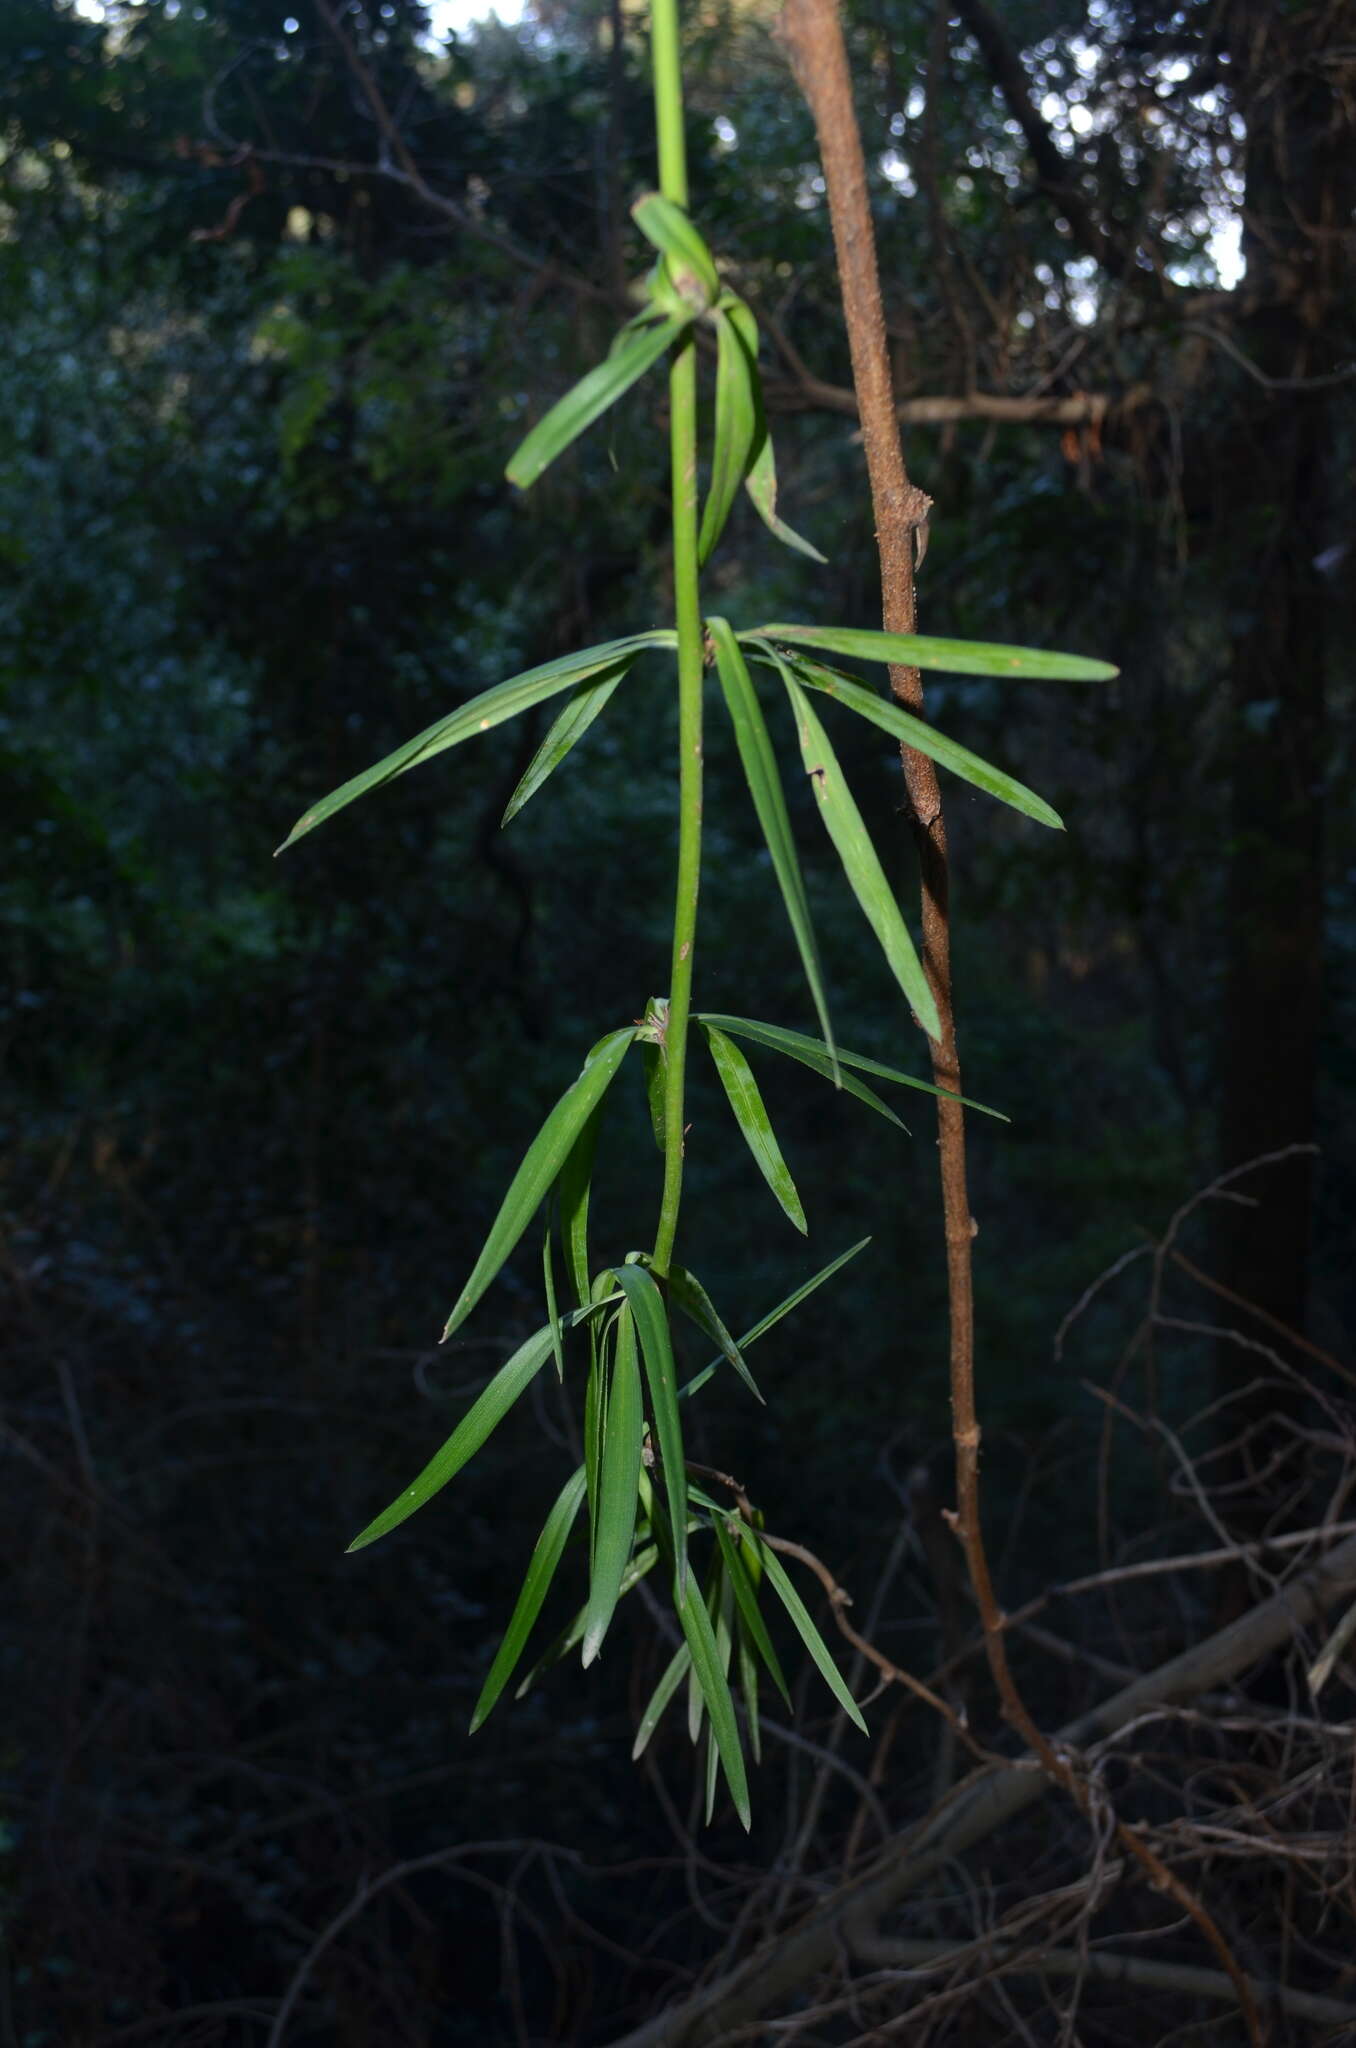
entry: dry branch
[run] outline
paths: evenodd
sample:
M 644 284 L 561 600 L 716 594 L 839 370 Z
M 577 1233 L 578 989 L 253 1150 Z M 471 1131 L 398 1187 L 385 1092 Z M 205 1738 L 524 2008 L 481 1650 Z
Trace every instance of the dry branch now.
M 773 1939 L 733 1971 L 619 2040 L 613 2048 L 669 2048 L 715 2041 L 790 1996 L 877 1926 L 880 1918 L 956 1858 L 1034 1805 L 1048 1791 L 1050 1780 L 1028 1756 L 1010 1766 L 968 1780 L 945 1806 L 879 1854 L 858 1879 L 844 1885 L 788 1934 Z M 1250 1667 L 1285 1645 L 1333 1603 L 1356 1591 L 1356 1535 L 1233 1623 L 1125 1688 L 1060 1731 L 1054 1741 L 1065 1756 L 1118 1733 L 1150 1708 L 1188 1701 L 1235 1680 Z

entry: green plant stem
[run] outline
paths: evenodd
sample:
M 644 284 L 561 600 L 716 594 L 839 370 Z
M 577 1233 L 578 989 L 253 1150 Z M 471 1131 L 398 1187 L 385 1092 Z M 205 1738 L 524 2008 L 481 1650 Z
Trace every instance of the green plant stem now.
M 679 838 L 665 1071 L 664 1118 L 665 1145 L 663 1190 L 653 1258 L 656 1274 L 666 1276 L 673 1253 L 682 1189 L 686 1058 L 701 861 L 703 649 L 698 569 L 697 420 L 697 369 L 695 348 L 689 334 L 677 348 L 670 373 L 673 574 L 679 693 Z M 654 0 L 652 15 L 653 79 L 661 191 L 665 197 L 686 208 L 688 195 L 677 0 Z

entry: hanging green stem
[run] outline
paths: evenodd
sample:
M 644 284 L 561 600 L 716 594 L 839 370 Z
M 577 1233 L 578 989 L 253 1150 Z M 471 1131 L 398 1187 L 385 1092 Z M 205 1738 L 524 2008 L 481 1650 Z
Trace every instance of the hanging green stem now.
M 682 1185 L 686 1047 L 688 1031 L 701 859 L 703 651 L 698 569 L 697 412 L 697 356 L 689 333 L 678 345 L 670 371 L 672 528 L 679 695 L 679 848 L 666 1051 L 664 1108 L 665 1164 L 661 1209 L 654 1250 L 654 1268 L 661 1277 L 668 1272 L 676 1233 Z M 677 0 L 655 0 L 652 16 L 653 75 L 661 191 L 665 197 L 686 209 L 688 197 Z

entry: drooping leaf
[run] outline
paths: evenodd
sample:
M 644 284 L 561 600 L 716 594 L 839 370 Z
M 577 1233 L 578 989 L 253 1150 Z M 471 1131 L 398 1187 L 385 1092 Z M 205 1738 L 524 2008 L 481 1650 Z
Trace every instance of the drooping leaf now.
M 724 1772 L 740 1819 L 747 1832 L 752 1823 L 746 1774 L 732 1696 L 720 1661 L 710 1615 L 694 1577 L 690 1574 L 685 1596 L 675 1605 L 692 1658 L 692 1666 L 704 1701 Z
M 723 1355 L 758 1401 L 766 1406 L 741 1352 L 702 1284 L 695 1275 L 675 1261 L 671 1261 L 666 1281 L 672 1303 L 721 1348 Z M 650 1261 L 646 1254 L 637 1254 L 638 1262 L 648 1267 Z M 690 1382 L 681 1392 L 685 1394 L 692 1390 Z
M 634 1025 L 609 1034 L 594 1048 L 578 1078 L 558 1101 L 529 1147 L 513 1179 L 479 1257 L 450 1314 L 443 1335 L 444 1341 L 464 1322 L 513 1251 L 537 1209 L 564 1166 L 592 1111 L 597 1107 L 635 1037 Z
M 685 1641 L 675 1652 L 649 1699 L 641 1716 L 632 1750 L 632 1759 L 636 1760 L 643 1754 L 664 1712 L 690 1668 L 691 1653 Z
M 695 1022 L 712 1025 L 797 1060 L 826 1077 L 829 1073 L 827 1045 L 803 1034 L 782 1027 L 719 1013 L 698 1013 Z M 843 1067 L 855 1069 L 915 1090 L 951 1100 L 1001 1121 L 1009 1121 L 1005 1114 L 973 1100 L 948 1091 L 868 1057 L 838 1047 L 837 1056 Z M 895 1122 L 899 1121 L 879 1099 L 868 1091 L 859 1097 Z M 850 1074 L 842 1077 L 846 1091 L 856 1093 Z
M 704 566 L 723 531 L 748 464 L 756 427 L 754 384 L 757 372 L 730 313 L 718 306 L 714 316 L 717 334 L 717 363 L 713 451 L 710 479 L 701 521 L 698 546 L 699 564 Z
M 863 629 L 793 625 L 774 623 L 739 635 L 745 642 L 752 637 L 823 649 L 844 656 L 941 672 L 1092 682 L 1114 679 L 1119 670 L 1107 662 L 1071 654 L 990 643 L 975 643 Z
M 507 1629 L 478 1698 L 468 1732 L 474 1734 L 488 1717 L 517 1665 L 553 1579 L 585 1493 L 585 1473 L 581 1466 L 567 1481 L 550 1512 L 536 1544 Z
M 723 1572 L 718 1577 L 715 1610 L 712 1616 L 718 1666 L 728 1685 L 728 1679 L 734 1640 L 733 1603 L 728 1580 Z M 717 1785 L 718 1744 L 708 1734 L 705 1793 L 705 1823 L 709 1827 L 713 1815 Z
M 552 1329 L 547 1325 L 527 1339 L 488 1383 L 451 1435 L 410 1486 L 363 1530 L 348 1546 L 348 1553 L 357 1552 L 398 1526 L 446 1485 L 480 1448 L 524 1391 L 552 1351 Z M 568 1326 L 581 1321 L 594 1312 L 593 1308 L 570 1312 L 563 1320 Z
M 791 1701 L 786 1680 L 758 1606 L 757 1597 L 744 1558 L 743 1544 L 732 1536 L 726 1516 L 718 1512 L 713 1521 L 729 1582 L 751 1644 L 757 1651 L 788 1707 Z
M 597 1524 L 581 1660 L 586 1667 L 596 1659 L 615 1610 L 634 1543 L 642 1447 L 643 1410 L 635 1324 L 628 1303 L 618 1312 L 616 1344 L 605 1415 L 598 1487 Z
M 866 1724 L 822 1638 L 776 1554 L 754 1531 L 744 1539 L 754 1545 L 770 1584 L 780 1599 L 816 1665 L 840 1705 L 854 1723 L 863 1733 L 867 1732 Z
M 1039 823 L 1063 830 L 1062 819 L 1045 801 L 1019 781 L 986 762 L 894 703 L 844 676 L 806 658 L 794 658 L 790 664 L 799 681 L 834 698 L 897 739 Z
M 923 1029 L 935 1040 L 940 1034 L 940 1022 L 935 1001 L 899 906 L 831 745 L 803 690 L 785 664 L 781 673 L 792 703 L 803 761 L 813 787 L 821 817 L 837 851 L 851 889 L 872 928 L 896 980 Z
M 672 317 L 632 330 L 622 344 L 573 387 L 538 421 L 517 449 L 504 471 L 509 482 L 526 490 L 562 452 L 619 399 L 685 331 L 690 319 Z
M 658 1044 L 642 1041 L 641 1050 L 645 1078 L 646 1096 L 652 1133 L 658 1149 L 662 1155 L 666 1148 L 665 1105 L 666 1079 L 666 1064 L 664 1052 Z
M 355 776 L 315 804 L 300 818 L 278 850 L 279 854 L 360 797 L 427 760 L 515 716 L 535 704 L 576 685 L 580 680 L 614 667 L 622 656 L 632 657 L 644 647 L 676 647 L 676 634 L 670 629 L 657 629 L 563 656 L 525 672 L 479 694 L 402 745 L 372 767 Z
M 571 1146 L 559 1176 L 557 1194 L 562 1246 L 576 1302 L 581 1307 L 590 1300 L 590 1274 L 587 1240 L 587 1228 L 591 1179 L 602 1107 L 595 1107 Z
M 756 1165 L 788 1218 L 805 1235 L 808 1229 L 803 1206 L 772 1129 L 768 1113 L 746 1058 L 733 1040 L 711 1025 L 701 1026 L 734 1116 Z
M 585 1393 L 583 1442 L 588 1506 L 590 1573 L 591 1578 L 599 1523 L 599 1483 L 606 1418 L 611 1358 L 615 1337 L 616 1317 L 609 1317 L 605 1324 L 591 1323 L 589 1329 L 590 1361 Z
M 750 1751 L 756 1764 L 760 1764 L 762 1759 L 758 1674 L 757 1664 L 741 1617 L 738 1624 L 736 1648 L 739 1672 L 740 1689 L 744 1704 Z
M 564 759 L 605 708 L 632 665 L 633 657 L 625 657 L 611 669 L 578 687 L 543 739 L 509 801 L 500 826 L 505 828 Z
M 543 1236 L 543 1273 L 544 1291 L 558 1380 L 563 1385 L 564 1373 L 564 1353 L 555 1284 L 551 1221 L 549 1210 Z
M 745 774 L 799 952 L 806 979 L 829 1053 L 835 1085 L 839 1084 L 833 1038 L 808 899 L 800 867 L 775 756 L 755 690 L 736 637 L 727 620 L 715 616 L 706 622 L 716 656 L 718 675 Z
M 708 307 L 717 297 L 720 287 L 716 265 L 708 247 L 686 211 L 658 192 L 651 192 L 638 199 L 631 207 L 632 217 L 648 241 L 668 260 L 671 272 L 682 296 L 682 273 L 689 272 L 705 292 Z M 694 303 L 694 313 L 705 309 L 699 304 Z
M 571 1621 L 552 1641 L 517 1684 L 514 1697 L 520 1699 L 524 1697 L 544 1672 L 558 1663 L 580 1643 L 585 1627 L 587 1608 L 581 1607 Z M 656 1545 L 650 1543 L 634 1554 L 623 1577 L 621 1592 L 623 1598 L 654 1568 L 661 1555 Z
M 760 517 L 770 532 L 786 546 L 823 565 L 827 558 L 779 517 L 777 510 L 778 486 L 773 445 L 767 423 L 760 382 L 755 378 L 754 389 L 756 413 L 752 457 L 745 480 L 746 490 Z M 756 325 L 748 308 L 743 306 L 740 313 L 731 312 L 731 317 L 744 336 L 751 360 L 756 364 L 758 347 Z M 741 318 L 747 319 L 747 326 L 741 326 Z
M 741 1352 L 774 1326 L 872 1241 L 867 1237 L 836 1257 L 764 1315 L 740 1341 L 738 1348 Z M 680 1399 L 689 1397 L 705 1385 L 723 1362 L 720 1358 L 712 1361 L 680 1389 Z
M 686 1470 L 677 1395 L 676 1367 L 663 1297 L 651 1273 L 640 1264 L 627 1264 L 612 1269 L 611 1276 L 626 1296 L 639 1340 L 650 1394 L 651 1414 L 662 1464 L 674 1549 L 675 1576 L 681 1592 L 687 1576 L 686 1520 L 687 1516 Z

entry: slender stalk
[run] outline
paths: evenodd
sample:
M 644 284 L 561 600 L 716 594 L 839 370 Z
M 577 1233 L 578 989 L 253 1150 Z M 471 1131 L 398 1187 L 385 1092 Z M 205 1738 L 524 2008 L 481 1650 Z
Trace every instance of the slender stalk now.
M 697 370 L 695 349 L 690 334 L 676 350 L 670 373 L 672 525 L 675 619 L 678 638 L 679 731 L 679 840 L 666 1051 L 664 1112 L 665 1156 L 663 1190 L 654 1253 L 654 1268 L 661 1277 L 668 1272 L 675 1240 L 682 1187 L 686 1050 L 688 1036 L 701 857 L 703 647 L 698 571 L 697 428 Z M 661 191 L 667 198 L 686 208 L 688 195 L 677 0 L 654 0 L 652 15 L 653 76 Z

